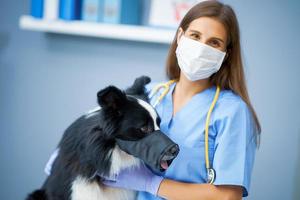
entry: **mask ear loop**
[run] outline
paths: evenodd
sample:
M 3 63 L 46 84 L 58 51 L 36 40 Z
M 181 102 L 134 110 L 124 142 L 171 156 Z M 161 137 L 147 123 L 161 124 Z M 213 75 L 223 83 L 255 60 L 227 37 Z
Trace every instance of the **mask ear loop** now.
M 208 133 L 210 118 L 212 112 L 219 97 L 220 89 L 220 88 L 221 87 L 217 86 L 214 98 L 212 103 L 207 114 L 206 122 L 205 127 L 205 158 L 207 173 L 207 183 L 212 184 L 215 180 L 216 174 L 214 169 L 210 166 L 209 157 L 208 140 Z

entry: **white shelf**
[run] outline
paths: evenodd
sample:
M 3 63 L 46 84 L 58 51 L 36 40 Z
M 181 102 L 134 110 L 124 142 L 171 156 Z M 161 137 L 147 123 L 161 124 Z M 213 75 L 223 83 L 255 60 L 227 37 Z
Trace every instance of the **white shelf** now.
M 71 21 L 57 20 L 53 21 L 33 18 L 33 17 L 25 15 L 26 16 L 21 16 L 19 23 L 20 27 L 27 30 L 57 33 L 76 35 L 85 36 L 95 37 L 116 39 L 149 42 L 170 44 L 173 39 L 175 35 L 176 30 L 172 29 L 155 28 L 143 26 L 123 25 L 106 24 L 102 23 L 97 23 L 82 21 Z

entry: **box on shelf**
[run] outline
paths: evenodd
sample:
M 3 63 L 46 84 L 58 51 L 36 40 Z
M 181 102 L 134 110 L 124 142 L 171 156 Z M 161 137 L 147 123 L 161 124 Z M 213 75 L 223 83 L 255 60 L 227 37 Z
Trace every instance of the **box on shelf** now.
M 59 4 L 59 0 L 45 0 L 44 3 L 44 14 L 43 18 L 49 20 L 57 20 L 58 18 Z
M 149 16 L 149 25 L 153 26 L 177 28 L 180 22 L 185 15 L 192 6 L 204 0 L 155 0 L 151 0 L 151 6 Z
M 143 12 L 142 14 L 144 0 L 32 0 L 31 15 L 37 18 L 43 18 L 47 20 L 54 20 L 58 19 L 69 20 L 80 20 L 109 23 L 116 24 L 127 24 L 138 25 L 142 24 Z
M 60 0 L 60 3 L 59 8 L 60 6 L 59 13 L 59 17 L 60 19 L 69 20 L 77 20 L 81 19 L 81 14 L 82 0 Z
M 104 1 L 103 22 L 107 23 L 122 24 L 130 24 L 137 25 L 141 24 L 142 12 L 142 1 L 140 0 L 104 0 Z
M 31 16 L 35 17 L 36 18 L 43 18 L 43 17 L 44 1 L 42 0 L 31 0 Z
M 101 22 L 103 18 L 104 2 L 103 0 L 83 0 L 82 7 L 82 20 L 86 21 Z

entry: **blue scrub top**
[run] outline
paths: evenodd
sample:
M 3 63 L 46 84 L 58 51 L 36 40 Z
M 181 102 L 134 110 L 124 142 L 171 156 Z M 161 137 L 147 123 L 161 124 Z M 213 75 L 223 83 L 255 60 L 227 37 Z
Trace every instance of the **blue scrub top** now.
M 211 116 L 209 128 L 209 160 L 216 172 L 216 177 L 214 185 L 237 185 L 243 187 L 243 197 L 248 196 L 252 171 L 254 162 L 256 149 L 255 136 L 255 126 L 253 117 L 246 103 L 240 97 L 229 90 L 222 90 Z M 172 140 L 178 144 L 180 148 L 180 152 L 171 165 L 163 175 L 166 178 L 182 182 L 193 183 L 206 183 L 207 174 L 205 164 L 205 148 L 204 135 L 206 116 L 215 94 L 216 87 L 209 88 L 195 95 L 172 117 L 173 109 L 172 94 L 176 84 L 173 82 L 168 93 L 156 107 L 158 114 L 161 118 L 161 122 L 160 127 L 162 132 L 169 136 Z M 162 199 L 145 192 L 139 192 L 136 200 L 157 200 Z M 150 99 L 150 103 L 153 105 L 158 97 L 162 93 L 162 89 Z M 146 91 L 149 92 L 156 84 L 151 83 L 146 86 Z

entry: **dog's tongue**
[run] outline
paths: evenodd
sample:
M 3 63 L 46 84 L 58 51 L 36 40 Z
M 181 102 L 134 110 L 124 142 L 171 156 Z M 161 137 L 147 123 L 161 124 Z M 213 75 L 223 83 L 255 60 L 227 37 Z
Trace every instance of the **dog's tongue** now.
M 166 170 L 167 168 L 168 170 L 168 165 L 167 161 L 161 161 L 161 167 Z

